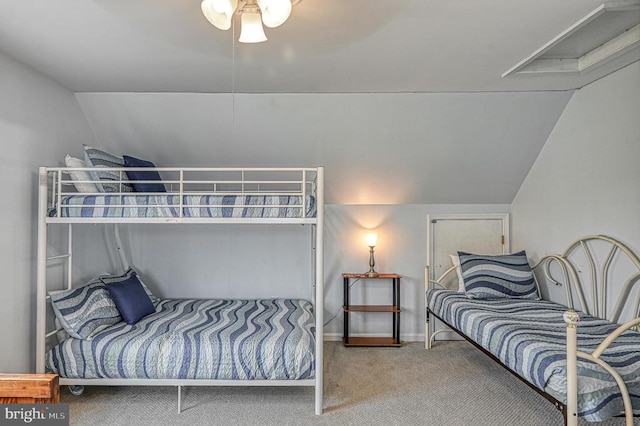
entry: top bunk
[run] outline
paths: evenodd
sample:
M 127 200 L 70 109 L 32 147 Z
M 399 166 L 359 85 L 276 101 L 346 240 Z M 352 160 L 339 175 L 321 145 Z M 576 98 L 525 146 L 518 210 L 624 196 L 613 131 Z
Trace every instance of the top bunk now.
M 323 195 L 323 167 L 305 168 L 196 168 L 133 166 L 112 167 L 39 167 L 39 184 L 40 214 L 47 223 L 250 223 L 273 224 L 317 224 L 322 215 Z

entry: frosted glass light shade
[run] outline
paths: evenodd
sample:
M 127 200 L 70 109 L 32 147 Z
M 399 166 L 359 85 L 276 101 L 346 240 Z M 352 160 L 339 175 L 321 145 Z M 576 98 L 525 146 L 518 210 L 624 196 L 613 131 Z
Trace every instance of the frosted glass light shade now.
M 377 243 L 377 233 L 376 233 L 370 232 L 372 233 L 367 233 L 365 239 L 368 247 L 375 247 Z
M 201 8 L 204 15 L 211 24 L 222 30 L 228 30 L 231 26 L 232 17 L 237 7 L 238 0 L 203 0 L 201 4 Z
M 292 4 L 291 0 L 257 0 L 257 3 L 261 10 L 263 23 L 268 27 L 273 28 L 280 26 L 287 20 L 291 13 L 292 8 Z
M 262 24 L 259 12 L 250 12 L 244 11 L 241 16 L 241 33 L 238 41 L 244 43 L 255 43 L 262 42 L 267 40 Z

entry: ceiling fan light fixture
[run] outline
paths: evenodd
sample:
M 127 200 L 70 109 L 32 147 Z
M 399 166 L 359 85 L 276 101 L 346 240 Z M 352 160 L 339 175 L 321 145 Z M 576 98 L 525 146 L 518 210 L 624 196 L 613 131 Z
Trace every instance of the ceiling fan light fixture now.
M 254 43 L 263 42 L 267 40 L 262 24 L 260 13 L 257 11 L 243 11 L 241 18 L 241 33 L 238 41 L 244 43 Z
M 267 40 L 262 24 L 270 28 L 274 28 L 283 24 L 290 16 L 293 6 L 297 4 L 302 0 L 203 0 L 201 4 L 202 13 L 211 24 L 222 30 L 227 30 L 231 28 L 234 14 L 240 15 L 241 29 L 238 41 L 245 43 L 255 43 Z
M 202 13 L 211 24 L 222 30 L 228 30 L 231 26 L 231 22 L 238 5 L 238 0 L 203 0 L 201 4 Z
M 291 0 L 257 0 L 257 3 L 260 8 L 264 25 L 270 28 L 274 28 L 283 24 L 290 16 L 292 8 L 292 4 Z

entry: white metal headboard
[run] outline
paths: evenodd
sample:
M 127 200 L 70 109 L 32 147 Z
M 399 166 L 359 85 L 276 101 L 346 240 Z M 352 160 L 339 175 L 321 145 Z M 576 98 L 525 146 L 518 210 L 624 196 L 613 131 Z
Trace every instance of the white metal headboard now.
M 548 281 L 565 289 L 567 306 L 574 309 L 574 295 L 580 305 L 580 310 L 590 315 L 608 320 L 614 323 L 618 323 L 633 288 L 640 280 L 640 258 L 630 249 L 626 245 L 615 239 L 604 235 L 591 235 L 579 239 L 574 242 L 560 255 L 548 255 L 542 258 L 533 268 L 541 267 Z M 611 284 L 612 278 L 616 278 L 620 283 L 620 277 L 614 277 L 611 266 L 616 262 L 627 262 L 631 271 L 623 280 L 622 287 L 615 286 L 620 289 L 614 308 L 610 313 L 608 307 L 608 299 L 612 295 Z M 581 254 L 583 255 L 590 272 L 581 277 L 585 280 L 584 284 L 578 276 L 575 258 Z M 635 305 L 631 305 L 633 317 L 640 317 L 640 290 Z M 562 275 L 561 279 L 554 277 L 551 268 L 552 263 L 559 265 Z M 589 297 L 585 296 L 584 289 L 590 289 Z M 617 272 L 622 268 L 616 268 Z

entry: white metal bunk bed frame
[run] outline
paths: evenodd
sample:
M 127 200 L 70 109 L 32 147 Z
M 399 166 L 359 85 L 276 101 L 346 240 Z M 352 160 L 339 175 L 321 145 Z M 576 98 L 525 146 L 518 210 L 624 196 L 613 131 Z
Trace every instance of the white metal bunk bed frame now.
M 120 180 L 108 183 L 121 185 L 132 184 L 124 179 L 126 171 L 157 171 L 177 178 L 159 181 L 136 181 L 140 183 L 162 183 L 169 187 L 168 194 L 178 196 L 181 204 L 169 206 L 179 209 L 178 217 L 156 217 L 152 218 L 130 217 L 63 217 L 61 202 L 64 197 L 72 195 L 114 195 L 119 196 L 152 194 L 131 192 L 109 193 L 80 193 L 72 189 L 73 182 L 70 177 L 70 172 L 88 172 L 97 170 L 92 168 L 39 167 L 38 214 L 36 350 L 36 373 L 44 373 L 47 340 L 57 333 L 59 329 L 47 332 L 47 304 L 50 300 L 47 294 L 47 265 L 50 260 L 66 260 L 66 288 L 73 288 L 73 238 L 73 224 L 116 224 L 116 238 L 118 253 L 124 267 L 128 266 L 119 241 L 118 224 L 130 223 L 235 224 L 299 224 L 312 226 L 312 249 L 314 259 L 312 263 L 313 301 L 315 320 L 315 378 L 296 380 L 224 380 L 184 379 L 82 379 L 60 378 L 60 385 L 95 385 L 112 386 L 135 385 L 158 386 L 176 386 L 178 393 L 178 412 L 181 412 L 181 387 L 187 386 L 313 386 L 315 394 L 315 414 L 320 415 L 323 409 L 323 335 L 324 287 L 324 166 L 310 168 L 100 168 L 100 171 L 111 171 L 120 174 Z M 185 195 L 301 195 L 301 205 L 281 206 L 301 209 L 300 218 L 242 218 L 238 217 L 210 218 L 184 216 L 183 201 Z M 68 224 L 68 253 L 51 256 L 47 255 L 47 229 L 49 224 Z M 315 217 L 308 217 L 306 211 L 307 194 L 315 197 Z M 256 208 L 271 206 L 245 205 L 215 206 L 215 207 Z M 108 207 L 135 208 L 139 207 L 122 202 Z M 217 177 L 189 179 L 191 174 Z M 75 181 L 79 183 L 105 183 L 97 180 Z M 274 192 L 274 185 L 284 186 L 286 190 Z M 299 173 L 300 178 L 292 180 L 289 175 Z M 49 216 L 52 207 L 56 209 L 54 215 Z M 202 186 L 212 188 L 203 190 Z M 196 205 L 190 207 L 207 207 Z
M 555 405 L 564 414 L 566 426 L 578 426 L 577 405 L 577 358 L 583 358 L 595 362 L 606 370 L 615 380 L 620 388 L 625 409 L 625 422 L 627 426 L 633 426 L 633 415 L 630 397 L 623 379 L 612 367 L 599 358 L 612 342 L 625 330 L 634 328 L 640 332 L 640 290 L 632 311 L 633 319 L 621 325 L 605 339 L 600 344 L 591 354 L 577 350 L 577 334 L 576 327 L 580 320 L 579 315 L 573 308 L 576 297 L 582 311 L 589 315 L 605 319 L 613 323 L 618 322 L 628 300 L 633 286 L 640 281 L 640 258 L 624 244 L 613 238 L 602 235 L 590 235 L 576 240 L 560 255 L 546 255 L 531 268 L 535 270 L 542 270 L 549 283 L 564 287 L 565 291 L 567 311 L 564 315 L 566 325 L 567 347 L 567 403 L 564 404 L 530 384 L 508 368 L 507 369 Z M 613 311 L 609 312 L 607 308 L 607 297 L 611 273 L 610 268 L 617 254 L 624 255 L 637 270 L 628 276 L 624 283 Z M 429 310 L 426 298 L 426 292 L 435 286 L 447 289 L 442 283 L 456 268 L 452 266 L 436 279 L 431 279 L 429 266 L 425 266 L 425 273 L 425 349 L 431 349 L 435 337 L 440 333 L 454 330 L 450 328 L 435 330 L 435 319 L 430 321 L 430 316 L 436 316 Z M 581 248 L 590 270 L 589 277 L 591 293 L 591 299 L 587 301 L 575 266 L 569 259 L 576 251 Z M 595 249 L 589 242 L 598 241 L 610 245 L 607 256 L 598 269 L 594 254 Z M 562 275 L 562 280 L 555 279 L 550 267 L 554 264 L 558 265 Z M 500 361 L 486 350 L 473 344 L 499 363 Z M 540 295 L 540 285 L 534 273 L 535 284 Z

